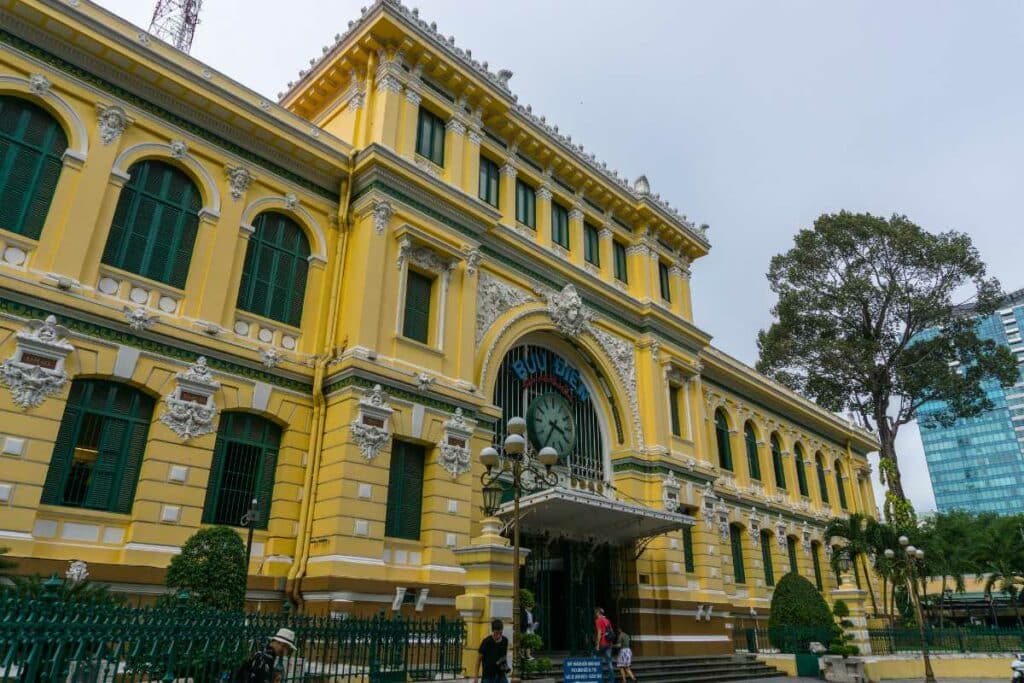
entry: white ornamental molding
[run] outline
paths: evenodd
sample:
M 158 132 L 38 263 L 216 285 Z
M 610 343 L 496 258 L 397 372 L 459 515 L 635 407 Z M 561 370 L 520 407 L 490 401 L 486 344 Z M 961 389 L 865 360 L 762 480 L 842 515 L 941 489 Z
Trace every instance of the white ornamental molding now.
M 384 201 L 378 201 L 373 204 L 372 209 L 374 228 L 377 235 L 384 234 L 393 211 L 391 204 Z
M 776 525 L 776 541 L 779 549 L 784 551 L 788 549 L 787 544 L 788 527 L 780 512 Z
M 632 413 L 634 430 L 638 448 L 645 448 L 645 443 L 640 418 L 637 390 L 637 380 L 634 348 L 631 342 L 611 334 L 596 326 L 591 326 L 590 331 L 608 357 L 626 391 Z
M 804 522 L 801 529 L 801 536 L 802 548 L 806 554 L 810 552 L 811 548 L 811 541 L 812 539 L 810 529 L 807 523 Z
M 218 411 L 213 399 L 214 393 L 220 388 L 220 384 L 213 379 L 205 357 L 200 356 L 187 370 L 176 375 L 176 387 L 165 399 L 166 408 L 159 420 L 184 441 L 213 432 L 213 421 Z
M 548 312 L 557 329 L 568 337 L 578 337 L 589 330 L 593 315 L 586 307 L 576 289 L 572 284 L 566 284 L 561 291 L 548 294 Z
M 61 391 L 69 378 L 64 369 L 66 357 L 75 349 L 66 339 L 68 330 L 58 324 L 55 316 L 50 315 L 43 321 L 33 320 L 28 322 L 29 330 L 17 333 L 15 353 L 0 365 L 0 382 L 11 391 L 13 402 L 24 410 L 37 407 L 48 397 Z
M 155 315 L 150 316 L 145 308 L 132 308 L 128 306 L 124 306 L 123 311 L 129 326 L 133 331 L 143 331 L 150 328 L 160 317 Z
M 463 252 L 465 256 L 466 266 L 466 271 L 468 275 L 474 275 L 477 271 L 482 258 L 481 252 L 475 248 L 464 248 Z
M 679 510 L 681 486 L 679 482 L 671 471 L 670 471 L 664 479 L 662 485 L 662 498 L 663 506 L 666 511 L 675 513 Z
M 114 105 L 108 106 L 98 104 L 96 108 L 97 112 L 98 127 L 102 144 L 109 145 L 116 141 L 130 124 L 131 122 L 124 109 L 119 106 Z
M 284 356 L 275 348 L 271 347 L 266 348 L 261 348 L 259 352 L 264 367 L 271 369 L 275 368 Z
M 441 443 L 439 444 L 440 452 L 439 462 L 454 480 L 471 469 L 471 455 L 469 444 L 476 423 L 466 419 L 461 408 L 457 408 L 452 417 L 444 423 L 444 431 Z
M 285 206 L 288 210 L 293 211 L 297 210 L 299 203 L 298 197 L 293 193 L 290 192 L 285 194 L 283 198 Z
M 534 300 L 530 294 L 523 290 L 493 276 L 482 270 L 479 275 L 477 293 L 476 340 L 478 345 L 482 342 L 484 335 L 498 317 L 507 311 Z
M 388 396 L 379 383 L 363 395 L 359 402 L 359 412 L 357 418 L 350 423 L 353 441 L 358 445 L 363 456 L 368 461 L 373 461 L 390 439 L 389 423 L 393 410 L 388 403 Z
M 171 156 L 176 159 L 183 159 L 188 153 L 188 146 L 184 141 L 178 140 L 174 140 L 169 145 Z
M 730 535 L 729 527 L 730 519 L 730 509 L 725 503 L 718 503 L 716 507 L 716 517 L 719 534 L 722 539 L 728 539 Z
M 230 193 L 233 199 L 237 201 L 243 197 L 251 183 L 252 179 L 251 173 L 245 167 L 228 165 L 224 168 L 230 189 Z
M 403 268 L 406 261 L 422 269 L 437 275 L 445 275 L 453 269 L 455 261 L 442 255 L 430 248 L 414 243 L 410 237 L 404 235 L 399 242 L 399 253 L 396 263 L 399 270 Z
M 65 575 L 67 580 L 74 585 L 79 584 L 87 580 L 89 575 L 87 563 L 81 560 L 74 560 L 69 562 L 69 565 Z
M 48 78 L 44 74 L 38 73 L 30 75 L 29 82 L 29 89 L 31 93 L 41 97 L 46 95 L 50 92 L 52 85 Z
M 758 547 L 760 542 L 761 518 L 755 507 L 751 507 L 748 520 L 749 522 L 749 535 L 753 546 Z
M 704 487 L 701 492 L 701 513 L 707 527 L 710 530 L 714 528 L 715 520 L 715 511 L 718 498 L 713 489 L 711 482 L 706 482 Z

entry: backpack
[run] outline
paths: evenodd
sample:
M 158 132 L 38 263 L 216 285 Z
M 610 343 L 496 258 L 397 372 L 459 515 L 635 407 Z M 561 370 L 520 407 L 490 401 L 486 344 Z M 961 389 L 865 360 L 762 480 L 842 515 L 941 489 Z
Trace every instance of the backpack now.
M 609 619 L 607 625 L 603 634 L 603 639 L 610 643 L 614 643 L 616 640 L 614 629 Z

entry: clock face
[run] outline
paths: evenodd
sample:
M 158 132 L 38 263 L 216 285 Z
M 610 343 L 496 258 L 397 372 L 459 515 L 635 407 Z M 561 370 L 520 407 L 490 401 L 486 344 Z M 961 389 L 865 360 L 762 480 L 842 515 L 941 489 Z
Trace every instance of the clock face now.
M 575 422 L 570 405 L 561 395 L 551 392 L 533 398 L 529 405 L 526 418 L 529 438 L 536 450 L 549 446 L 557 450 L 560 460 L 569 456 L 575 446 Z

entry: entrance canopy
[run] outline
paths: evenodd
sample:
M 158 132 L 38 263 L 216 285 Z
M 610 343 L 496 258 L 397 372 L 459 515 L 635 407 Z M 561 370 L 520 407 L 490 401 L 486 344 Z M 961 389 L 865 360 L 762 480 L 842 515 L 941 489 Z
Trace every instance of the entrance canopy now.
M 696 522 L 692 517 L 625 502 L 612 500 L 592 493 L 561 488 L 552 488 L 520 498 L 521 531 L 602 542 L 620 545 L 681 529 Z M 512 516 L 513 502 L 506 502 L 497 513 L 506 520 Z

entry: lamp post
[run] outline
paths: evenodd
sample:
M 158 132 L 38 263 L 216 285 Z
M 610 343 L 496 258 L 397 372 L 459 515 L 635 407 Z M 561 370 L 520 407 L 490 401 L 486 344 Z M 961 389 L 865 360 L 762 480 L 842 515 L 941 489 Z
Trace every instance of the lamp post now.
M 519 681 L 519 620 L 520 518 L 520 498 L 522 493 L 539 491 L 557 485 L 557 476 L 551 471 L 559 456 L 553 447 L 545 446 L 540 450 L 535 461 L 529 457 L 525 419 L 513 416 L 506 424 L 507 436 L 500 451 L 492 445 L 483 449 L 478 457 L 486 469 L 481 476 L 485 513 L 489 516 L 495 515 L 500 507 L 503 490 L 501 480 L 511 484 L 513 495 L 513 616 L 512 623 L 513 683 Z
M 925 632 L 923 612 L 917 590 L 916 577 L 917 563 L 923 560 L 925 555 L 924 550 L 910 545 L 909 540 L 906 536 L 900 536 L 898 540 L 902 553 L 889 548 L 884 551 L 885 557 L 893 561 L 904 568 L 910 590 L 911 598 L 915 609 L 921 641 L 922 653 L 925 669 L 925 683 L 935 683 L 936 681 L 931 665 L 927 640 Z
M 248 577 L 248 570 L 251 559 L 251 550 L 253 542 L 254 528 L 259 522 L 258 500 L 253 498 L 248 509 L 243 515 L 240 520 L 241 526 L 246 527 L 248 531 L 246 550 L 246 574 Z

